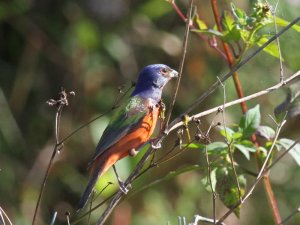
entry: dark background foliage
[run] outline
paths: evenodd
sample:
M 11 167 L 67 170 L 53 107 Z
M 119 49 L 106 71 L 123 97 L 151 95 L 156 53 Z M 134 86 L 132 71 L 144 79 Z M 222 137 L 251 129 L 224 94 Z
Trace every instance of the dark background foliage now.
M 110 108 L 118 94 L 118 87 L 123 84 L 125 89 L 135 80 L 140 69 L 146 65 L 154 63 L 163 63 L 177 69 L 179 64 L 185 25 L 168 2 L 161 0 L 135 1 L 109 0 L 96 1 L 46 0 L 1 0 L 0 5 L 0 205 L 7 213 L 15 225 L 30 224 L 40 187 L 54 144 L 54 124 L 55 108 L 47 106 L 46 101 L 57 96 L 62 86 L 68 91 L 75 91 L 76 96 L 71 98 L 70 104 L 63 112 L 60 136 L 65 137 L 73 130 Z M 115 224 L 166 224 L 168 220 L 175 225 L 178 215 L 189 218 L 198 213 L 210 217 L 212 210 L 211 196 L 200 183 L 206 172 L 205 156 L 194 150 L 188 150 L 183 154 L 144 175 L 134 185 L 134 191 L 117 207 L 108 223 Z M 82 129 L 66 142 L 61 152 L 55 160 L 39 211 L 37 224 L 49 224 L 54 211 L 58 211 L 58 219 L 56 224 L 66 224 L 65 212 L 69 211 L 74 219 L 75 207 L 88 180 L 87 163 L 109 118 L 109 114 Z M 227 71 L 227 64 L 219 55 L 197 36 L 192 33 L 189 40 L 185 67 L 173 117 L 179 114 L 199 96 L 219 76 Z M 292 159 L 287 157 L 272 170 L 271 178 L 283 217 L 299 206 L 300 172 Z M 279 60 L 262 52 L 240 70 L 240 77 L 246 95 L 268 87 L 278 81 L 279 73 Z M 242 208 L 240 222 L 233 215 L 227 220 L 227 224 L 270 224 L 270 213 L 262 186 L 259 186 L 250 200 Z M 300 68 L 299 35 L 291 29 L 280 39 L 284 60 L 285 75 L 289 75 Z M 274 125 L 268 116 L 279 103 L 284 100 L 285 92 L 281 90 L 249 103 L 250 107 L 261 103 L 262 119 L 265 124 Z M 171 171 L 200 163 L 199 169 L 182 174 L 139 192 L 134 192 Z M 278 13 L 280 17 L 290 20 L 299 15 L 300 6 L 297 0 L 280 1 Z M 205 1 L 196 1 L 199 17 L 213 27 L 214 22 L 209 4 Z M 198 112 L 222 103 L 223 99 L 223 92 L 221 88 L 194 112 Z M 282 134 L 291 138 L 296 138 L 299 131 L 299 117 L 289 120 Z M 121 176 L 126 177 L 138 160 L 140 156 L 135 159 L 125 159 L 117 164 Z M 241 113 L 239 107 L 235 106 L 226 111 L 227 124 L 238 123 Z M 227 80 L 226 91 L 228 101 L 237 97 L 231 81 Z M 109 181 L 116 182 L 111 170 L 99 181 L 99 190 Z M 95 201 L 100 201 L 118 188 L 115 182 Z M 165 89 L 164 99 L 167 103 L 171 100 L 174 82 Z M 251 1 L 239 1 L 235 4 L 248 11 Z M 163 151 L 175 142 L 171 136 L 164 144 Z M 187 1 L 177 1 L 178 5 L 185 13 L 187 5 Z M 218 215 L 222 215 L 226 208 L 218 201 Z M 203 130 L 212 120 L 208 115 L 203 121 Z M 299 224 L 299 216 L 288 224 Z M 92 213 L 92 221 L 97 219 L 99 213 Z M 229 7 L 222 0 L 220 6 Z

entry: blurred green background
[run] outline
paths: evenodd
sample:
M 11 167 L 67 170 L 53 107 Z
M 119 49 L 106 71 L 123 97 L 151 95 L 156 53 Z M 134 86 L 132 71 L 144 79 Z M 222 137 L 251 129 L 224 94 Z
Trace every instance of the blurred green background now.
M 167 1 L 161 0 L 134 1 L 110 0 L 83 0 L 79 1 L 65 0 L 1 0 L 0 5 L 0 205 L 15 225 L 30 225 L 42 180 L 54 145 L 54 127 L 55 107 L 49 107 L 45 102 L 51 98 L 56 98 L 62 87 L 69 91 L 75 91 L 76 96 L 71 98 L 70 104 L 63 112 L 59 136 L 65 137 L 75 129 L 110 108 L 118 94 L 118 87 L 123 84 L 126 88 L 135 80 L 140 69 L 148 64 L 164 63 L 178 70 L 185 25 Z M 189 150 L 169 162 L 151 170 L 140 178 L 134 185 L 132 193 L 114 211 L 107 224 L 168 224 L 177 224 L 177 216 L 185 216 L 189 222 L 195 213 L 212 218 L 212 209 L 211 194 L 202 187 L 201 180 L 206 174 L 205 157 L 195 150 Z M 42 200 L 36 224 L 49 224 L 54 211 L 58 212 L 57 224 L 66 224 L 65 211 L 71 212 L 71 220 L 76 219 L 75 208 L 88 180 L 87 164 L 101 135 L 109 119 L 110 113 L 81 130 L 65 143 L 61 152 L 56 158 Z M 173 117 L 181 113 L 220 76 L 228 71 L 226 62 L 211 47 L 191 32 L 188 44 L 186 63 Z M 273 170 L 271 174 L 274 190 L 283 219 L 300 205 L 300 173 L 296 163 L 289 157 L 285 157 Z M 246 95 L 270 86 L 279 81 L 279 60 L 262 52 L 239 71 L 242 84 Z M 272 224 L 270 212 L 262 185 L 259 185 L 251 198 L 242 208 L 240 221 L 233 215 L 226 220 L 226 224 Z M 284 61 L 284 71 L 287 76 L 300 69 L 300 50 L 299 34 L 290 29 L 280 40 Z M 250 107 L 261 103 L 263 123 L 275 127 L 268 114 L 273 114 L 273 110 L 285 97 L 284 89 L 247 103 Z M 300 4 L 297 0 L 279 1 L 278 16 L 290 21 L 299 16 Z M 187 172 L 136 193 L 140 188 L 166 175 L 171 171 L 198 164 L 200 169 Z M 214 23 L 209 2 L 196 0 L 199 17 L 212 27 Z M 201 111 L 223 103 L 223 90 L 219 89 L 202 104 L 195 112 Z M 299 117 L 289 120 L 281 136 L 297 139 L 299 132 Z M 118 187 L 113 173 L 110 171 L 100 180 L 99 189 L 109 181 L 115 182 L 95 202 L 100 202 Z M 116 165 L 123 179 L 131 172 L 139 157 L 135 159 L 124 159 Z M 241 114 L 239 105 L 226 110 L 226 124 L 238 123 Z M 236 98 L 233 82 L 229 79 L 226 83 L 227 102 Z M 171 100 L 174 82 L 166 87 L 164 95 L 166 106 Z M 175 139 L 170 136 L 163 145 L 161 152 L 167 151 L 174 143 Z M 234 1 L 237 5 L 248 11 L 252 1 Z M 217 215 L 221 216 L 226 212 L 226 208 L 217 200 Z M 212 116 L 205 117 L 201 126 L 205 131 L 212 120 Z M 185 14 L 188 1 L 175 1 Z M 256 170 L 255 160 L 245 163 L 252 171 Z M 300 224 L 300 216 L 297 216 L 287 224 Z M 97 221 L 101 208 L 92 215 L 91 221 Z M 228 1 L 219 1 L 220 8 L 228 8 Z M 87 224 L 87 218 L 80 223 Z M 269 1 L 273 6 L 275 1 Z

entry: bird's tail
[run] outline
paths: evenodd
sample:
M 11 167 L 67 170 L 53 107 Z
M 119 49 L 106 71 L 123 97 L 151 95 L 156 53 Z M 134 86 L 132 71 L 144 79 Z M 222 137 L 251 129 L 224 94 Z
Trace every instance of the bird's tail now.
M 81 198 L 77 207 L 77 210 L 81 210 L 86 204 L 90 196 L 97 181 L 103 172 L 104 168 L 105 161 L 99 158 L 95 160 L 95 161 L 93 164 L 92 171 L 92 175 L 90 180 Z

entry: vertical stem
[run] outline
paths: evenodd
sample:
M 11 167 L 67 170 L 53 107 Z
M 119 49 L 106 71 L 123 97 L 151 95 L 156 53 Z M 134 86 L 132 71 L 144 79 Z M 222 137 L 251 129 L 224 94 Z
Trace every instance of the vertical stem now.
M 266 175 L 263 180 L 264 180 L 264 185 L 268 200 L 270 204 L 272 211 L 274 221 L 278 224 L 281 222 L 281 218 L 276 199 L 275 198 L 274 194 L 269 177 L 270 176 Z M 220 18 L 217 2 L 216 0 L 211 0 L 211 4 L 216 23 L 219 32 L 222 32 L 221 17 Z M 241 98 L 244 96 L 241 84 L 240 83 L 240 82 L 237 71 L 233 73 L 233 78 L 236 90 L 239 98 Z M 228 44 L 223 41 L 222 42 L 225 53 L 227 57 L 227 61 L 230 68 L 234 67 L 234 60 L 233 58 L 229 47 Z M 244 113 L 248 111 L 248 108 L 245 102 L 240 103 L 242 110 L 243 114 Z M 258 145 L 255 134 L 254 136 L 253 134 L 251 138 L 254 143 L 255 143 L 257 147 Z
M 212 0 L 211 2 L 214 15 L 217 27 L 219 32 L 223 32 L 222 31 L 221 21 L 217 4 L 216 0 Z M 233 58 L 228 44 L 222 41 L 222 42 L 226 57 L 227 57 L 228 66 L 231 68 L 234 66 L 234 60 Z M 238 77 L 238 73 L 236 72 L 233 73 L 233 78 L 234 82 L 238 97 L 240 98 L 244 97 L 243 91 L 241 86 L 240 81 Z M 248 110 L 247 106 L 245 102 L 243 102 L 242 101 L 241 106 L 243 113 L 247 112 Z

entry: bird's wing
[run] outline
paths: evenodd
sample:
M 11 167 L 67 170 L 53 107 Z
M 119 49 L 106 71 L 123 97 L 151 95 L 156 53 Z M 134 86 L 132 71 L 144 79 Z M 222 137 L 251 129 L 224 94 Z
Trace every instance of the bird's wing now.
M 113 116 L 105 130 L 96 148 L 96 151 L 90 163 L 91 163 L 99 156 L 123 137 L 132 131 L 146 115 L 148 111 L 148 107 L 144 99 L 137 96 L 132 97 L 126 102 L 120 106 Z

